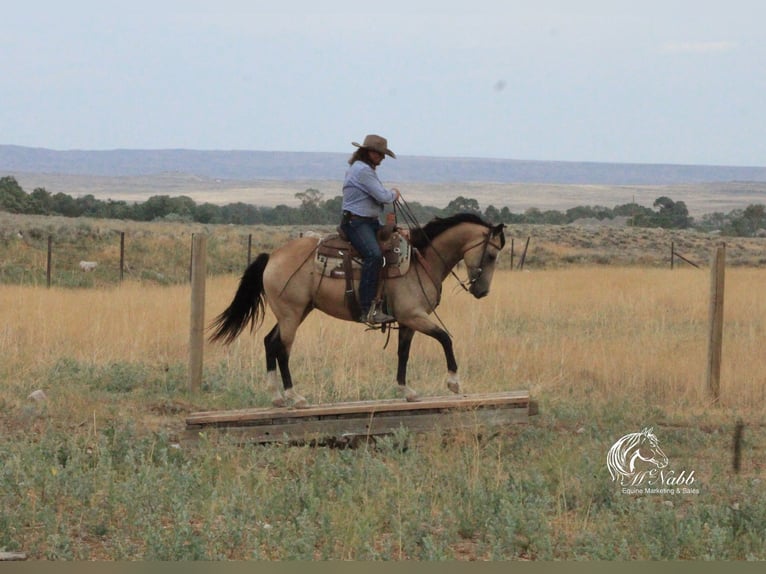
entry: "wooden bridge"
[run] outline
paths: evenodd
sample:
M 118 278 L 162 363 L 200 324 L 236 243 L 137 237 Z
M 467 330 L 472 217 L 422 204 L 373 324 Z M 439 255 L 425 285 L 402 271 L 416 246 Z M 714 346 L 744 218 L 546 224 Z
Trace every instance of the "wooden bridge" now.
M 304 409 L 258 408 L 224 411 L 211 411 L 191 413 L 186 419 L 185 440 L 194 440 L 203 432 L 214 430 L 227 434 L 244 443 L 297 442 L 313 441 L 320 444 L 350 444 L 366 438 L 390 434 L 401 428 L 416 432 L 462 429 L 477 429 L 527 423 L 529 416 L 537 413 L 536 403 L 530 401 L 528 391 L 508 391 L 486 394 L 425 397 L 417 402 L 406 402 L 401 399 L 351 402 L 315 405 Z

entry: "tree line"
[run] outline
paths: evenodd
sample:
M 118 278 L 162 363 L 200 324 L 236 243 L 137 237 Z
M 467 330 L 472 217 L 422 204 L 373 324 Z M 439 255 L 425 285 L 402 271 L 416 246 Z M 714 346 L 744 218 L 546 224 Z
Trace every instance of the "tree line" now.
M 155 195 L 142 202 L 131 203 L 124 201 L 100 200 L 89 194 L 76 198 L 60 192 L 52 194 L 44 188 L 36 188 L 28 194 L 11 175 L 0 178 L 0 210 L 12 213 L 87 217 L 144 221 L 184 221 L 215 224 L 316 225 L 338 223 L 341 214 L 342 196 L 326 199 L 318 189 L 310 188 L 295 194 L 299 206 L 278 205 L 274 207 L 257 206 L 241 202 L 219 205 L 207 202 L 198 204 L 188 196 Z M 631 202 L 610 208 L 602 206 L 580 206 L 561 211 L 530 208 L 522 213 L 512 213 L 507 206 L 499 209 L 491 204 L 482 210 L 476 199 L 457 196 L 444 209 L 409 201 L 407 206 L 412 215 L 420 222 L 461 212 L 475 213 L 494 223 L 519 224 L 567 224 L 585 218 L 594 218 L 599 220 L 627 217 L 631 226 L 679 229 L 693 228 L 704 231 L 717 231 L 728 236 L 753 236 L 766 231 L 766 210 L 763 204 L 753 204 L 744 209 L 735 209 L 726 214 L 719 212 L 704 215 L 698 222 L 691 217 L 684 202 L 664 196 L 656 198 L 651 209 Z

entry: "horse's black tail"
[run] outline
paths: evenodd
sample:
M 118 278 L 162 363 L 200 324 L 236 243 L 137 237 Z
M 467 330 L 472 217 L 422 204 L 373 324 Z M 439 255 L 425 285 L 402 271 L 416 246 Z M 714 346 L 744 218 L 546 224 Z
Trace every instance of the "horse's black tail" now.
M 269 254 L 263 252 L 248 266 L 243 275 L 233 300 L 227 309 L 223 312 L 209 325 L 208 329 L 215 329 L 208 341 L 214 342 L 221 341 L 226 344 L 233 342 L 250 321 L 252 331 L 258 328 L 264 319 L 265 311 L 265 299 L 263 281 L 264 270 L 269 260 Z

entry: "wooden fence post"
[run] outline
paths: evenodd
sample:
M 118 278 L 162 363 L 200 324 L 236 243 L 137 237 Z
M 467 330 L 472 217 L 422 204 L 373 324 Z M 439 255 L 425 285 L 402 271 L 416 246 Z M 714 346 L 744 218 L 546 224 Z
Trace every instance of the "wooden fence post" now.
M 248 235 L 247 260 L 247 266 L 249 266 L 251 262 L 252 248 L 252 233 Z
M 47 256 L 46 277 L 47 287 L 49 288 L 51 287 L 52 255 L 52 236 L 49 234 L 47 244 Z
M 679 259 L 684 262 L 698 269 L 701 267 L 675 250 L 674 243 L 671 243 L 671 271 L 674 267 L 674 263 L 675 259 Z
M 725 273 L 725 243 L 717 247 L 711 266 L 710 311 L 710 323 L 707 365 L 707 390 L 712 400 L 718 402 L 720 395 L 720 374 L 722 354 L 723 319 Z
M 671 242 L 671 258 L 670 267 L 672 271 L 674 269 L 675 251 L 674 246 L 674 242 Z
M 120 269 L 119 274 L 120 282 L 122 282 L 124 277 L 124 265 L 125 243 L 125 233 L 123 230 L 120 234 Z
M 192 280 L 192 270 L 194 262 L 194 249 L 195 237 L 195 233 L 192 233 L 191 238 L 190 258 L 189 263 L 189 281 L 191 284 Z
M 204 320 L 206 265 L 206 236 L 202 234 L 195 234 L 192 243 L 191 292 L 190 334 L 189 345 L 189 390 L 193 393 L 200 392 L 203 370 Z
M 518 267 L 519 270 L 522 270 L 525 263 L 527 252 L 529 245 L 531 237 L 528 236 L 526 240 L 524 248 L 521 255 Z

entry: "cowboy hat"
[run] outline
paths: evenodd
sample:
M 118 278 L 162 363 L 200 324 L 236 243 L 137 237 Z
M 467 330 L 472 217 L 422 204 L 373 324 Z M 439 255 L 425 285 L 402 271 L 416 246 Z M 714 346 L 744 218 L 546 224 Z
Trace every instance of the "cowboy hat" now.
M 397 157 L 387 146 L 387 139 L 380 136 L 371 134 L 366 136 L 362 144 L 352 142 L 353 145 L 359 148 L 368 149 L 387 155 L 393 158 Z

